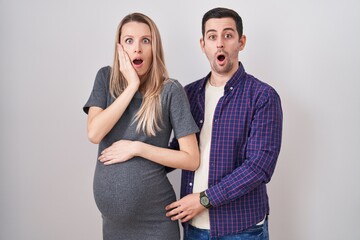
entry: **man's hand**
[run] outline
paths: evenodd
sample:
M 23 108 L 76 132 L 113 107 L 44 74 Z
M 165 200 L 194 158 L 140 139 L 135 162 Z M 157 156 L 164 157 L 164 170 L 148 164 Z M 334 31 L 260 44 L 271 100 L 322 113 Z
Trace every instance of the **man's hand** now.
M 166 215 L 167 217 L 171 217 L 171 220 L 175 221 L 177 220 L 181 220 L 181 222 L 186 222 L 190 220 L 195 216 L 197 215 L 206 209 L 205 207 L 200 204 L 200 194 L 198 193 L 194 193 L 188 195 L 177 201 L 172 203 L 165 208 L 167 211 Z

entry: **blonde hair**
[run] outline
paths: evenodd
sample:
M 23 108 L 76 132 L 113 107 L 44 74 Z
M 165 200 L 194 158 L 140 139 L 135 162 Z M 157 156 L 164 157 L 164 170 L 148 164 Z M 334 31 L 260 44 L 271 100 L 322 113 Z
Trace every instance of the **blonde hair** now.
M 139 109 L 134 118 L 134 122 L 138 121 L 136 130 L 139 132 L 142 131 L 149 136 L 155 136 L 157 131 L 161 131 L 162 117 L 162 112 L 160 95 L 164 82 L 169 79 L 164 60 L 163 48 L 159 31 L 154 22 L 150 18 L 143 14 L 139 13 L 133 13 L 124 17 L 118 26 L 115 42 L 115 49 L 113 65 L 110 78 L 110 94 L 116 99 L 124 90 L 127 86 L 127 82 L 123 75 L 120 71 L 119 60 L 117 52 L 117 44 L 120 43 L 121 32 L 123 25 L 129 22 L 136 22 L 143 23 L 149 26 L 151 34 L 152 62 L 146 74 L 142 77 L 140 89 L 143 94 L 143 101 Z

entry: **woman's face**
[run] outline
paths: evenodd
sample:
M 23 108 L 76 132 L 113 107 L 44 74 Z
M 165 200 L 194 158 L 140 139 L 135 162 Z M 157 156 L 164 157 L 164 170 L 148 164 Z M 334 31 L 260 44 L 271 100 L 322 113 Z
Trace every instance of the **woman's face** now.
M 149 26 L 146 24 L 138 22 L 128 22 L 122 26 L 120 43 L 129 56 L 131 62 L 139 77 L 142 77 L 148 70 L 151 65 L 152 61 L 152 55 L 151 32 Z

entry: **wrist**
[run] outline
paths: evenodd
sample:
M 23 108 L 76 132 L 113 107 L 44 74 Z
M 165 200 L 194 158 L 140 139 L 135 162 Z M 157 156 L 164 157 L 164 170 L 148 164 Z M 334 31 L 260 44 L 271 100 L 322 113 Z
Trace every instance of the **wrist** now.
M 126 88 L 127 89 L 134 91 L 134 92 L 138 91 L 140 84 L 141 83 L 132 82 L 131 83 L 130 82 Z
M 140 156 L 141 158 L 142 154 L 142 149 L 143 149 L 142 145 L 143 143 L 139 141 L 133 141 L 132 144 L 132 151 L 134 156 Z
M 208 209 L 212 207 L 211 202 L 210 204 L 210 200 L 206 194 L 206 193 L 207 192 L 204 191 L 200 192 L 200 204 L 206 208 Z

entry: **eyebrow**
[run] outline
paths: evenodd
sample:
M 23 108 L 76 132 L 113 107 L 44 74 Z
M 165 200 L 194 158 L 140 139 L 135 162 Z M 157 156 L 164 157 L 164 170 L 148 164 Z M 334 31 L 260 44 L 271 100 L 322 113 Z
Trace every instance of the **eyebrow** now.
M 229 27 L 230 28 L 225 28 L 221 31 L 231 31 L 235 32 L 235 30 L 233 28 Z M 206 35 L 207 34 L 210 32 L 218 32 L 214 29 L 208 29 L 210 30 L 206 31 Z
M 121 41 L 121 39 L 131 38 L 135 38 L 134 37 L 133 35 L 125 35 L 123 36 L 119 36 L 119 44 Z M 151 40 L 152 41 L 151 35 L 145 35 L 141 37 L 142 39 L 147 38 Z
M 141 38 L 151 38 L 151 35 L 143 35 L 145 36 L 141 36 Z M 132 35 L 124 35 L 122 38 L 130 37 L 133 38 L 135 37 Z

